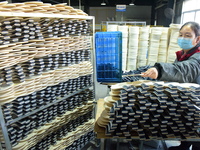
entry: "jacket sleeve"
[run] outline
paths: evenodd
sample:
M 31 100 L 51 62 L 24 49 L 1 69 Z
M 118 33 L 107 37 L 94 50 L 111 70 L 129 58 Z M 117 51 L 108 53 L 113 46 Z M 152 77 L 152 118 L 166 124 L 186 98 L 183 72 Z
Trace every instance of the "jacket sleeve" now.
M 159 73 L 158 80 L 166 81 L 171 82 L 190 83 L 194 83 L 196 79 L 200 76 L 200 53 L 194 53 L 188 60 L 182 61 L 177 61 L 173 63 L 156 63 L 155 66 L 159 71 L 158 71 Z

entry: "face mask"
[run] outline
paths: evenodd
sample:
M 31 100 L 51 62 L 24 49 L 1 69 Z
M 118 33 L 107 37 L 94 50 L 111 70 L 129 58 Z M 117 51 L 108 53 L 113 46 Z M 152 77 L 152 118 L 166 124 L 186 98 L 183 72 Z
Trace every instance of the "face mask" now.
M 181 48 L 185 50 L 193 48 L 194 46 L 192 43 L 193 40 L 190 38 L 185 38 L 179 37 L 178 40 L 178 44 Z

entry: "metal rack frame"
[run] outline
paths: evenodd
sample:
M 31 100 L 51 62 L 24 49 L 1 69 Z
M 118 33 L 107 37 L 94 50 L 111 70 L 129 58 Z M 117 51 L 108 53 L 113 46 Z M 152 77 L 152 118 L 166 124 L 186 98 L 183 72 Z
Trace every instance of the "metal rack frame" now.
M 59 102 L 63 100 L 81 92 L 92 87 L 94 90 L 95 93 L 95 88 L 94 83 L 95 79 L 95 75 L 92 74 L 92 80 L 93 78 L 92 85 L 94 86 L 89 86 L 82 89 L 80 89 L 75 92 L 69 94 L 62 98 L 58 99 L 57 100 L 42 107 L 26 114 L 17 118 L 14 119 L 10 122 L 6 123 L 4 117 L 2 109 L 2 107 L 0 104 L 0 127 L 2 130 L 3 138 L 4 136 L 6 150 L 12 150 L 12 145 L 11 145 L 9 136 L 7 130 L 7 126 L 20 120 L 35 113 Z M 0 17 L 24 17 L 43 18 L 60 18 L 77 19 L 81 19 L 92 20 L 92 35 L 94 35 L 95 29 L 95 20 L 94 16 L 73 15 L 52 14 L 36 13 L 23 13 L 5 12 L 0 12 Z M 91 49 L 95 51 L 94 41 L 94 37 L 93 40 L 93 42 L 91 46 Z M 94 64 L 94 58 L 90 60 L 93 66 Z M 3 150 L 1 143 L 0 144 L 0 150 Z M 92 54 L 91 53 L 91 57 L 94 57 Z

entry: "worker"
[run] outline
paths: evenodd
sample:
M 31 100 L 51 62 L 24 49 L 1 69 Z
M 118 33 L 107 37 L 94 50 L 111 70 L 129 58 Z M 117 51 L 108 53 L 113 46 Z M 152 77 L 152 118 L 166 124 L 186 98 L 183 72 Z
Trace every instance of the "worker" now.
M 179 35 L 177 41 L 178 44 L 182 50 L 176 52 L 176 59 L 174 63 L 155 63 L 155 65 L 151 68 L 144 72 L 142 76 L 145 77 L 149 77 L 153 79 L 157 79 L 158 80 L 171 82 L 188 83 L 195 83 L 200 84 L 200 27 L 198 23 L 194 22 L 187 22 L 181 27 L 179 31 Z M 200 150 L 200 143 L 196 142 L 182 141 L 180 145 L 175 147 L 171 147 L 167 150 L 189 150 L 189 149 L 192 144 L 192 150 Z

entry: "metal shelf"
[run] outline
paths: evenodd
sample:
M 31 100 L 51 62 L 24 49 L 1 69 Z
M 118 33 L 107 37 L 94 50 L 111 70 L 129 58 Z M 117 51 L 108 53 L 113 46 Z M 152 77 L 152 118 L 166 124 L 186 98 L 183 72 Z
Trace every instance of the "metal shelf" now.
M 2 109 L 2 107 L 0 104 L 0 128 L 2 129 L 2 133 L 4 141 L 5 141 L 5 145 L 0 143 L 0 150 L 3 150 L 3 147 L 1 146 L 5 146 L 5 150 L 12 150 L 12 147 L 10 139 L 8 134 L 7 127 L 9 125 L 27 117 L 38 112 L 42 110 L 66 99 L 87 89 L 93 88 L 94 92 L 95 90 L 94 83 L 91 84 L 93 85 L 85 87 L 81 89 L 79 89 L 75 92 L 69 94 L 64 97 L 60 98 L 59 98 L 51 103 L 49 103 L 31 112 L 24 114 L 24 115 L 14 119 L 13 120 L 6 123 L 4 117 Z M 91 25 L 92 27 L 92 34 L 94 35 L 95 30 L 94 25 L 95 27 L 95 17 L 93 16 L 75 15 L 70 15 L 54 14 L 36 13 L 29 13 L 19 12 L 21 13 L 15 12 L 0 12 L 0 20 L 4 19 L 6 17 L 19 18 L 17 17 L 34 18 L 36 19 L 41 18 L 52 18 L 50 19 L 57 18 L 64 18 L 69 19 L 91 20 L 90 26 Z M 93 50 L 94 48 L 94 37 L 93 39 L 92 48 Z M 93 61 L 90 62 L 94 63 Z M 92 55 L 91 57 L 93 57 Z M 94 79 L 94 76 L 93 77 Z
M 12 145 L 11 147 L 9 136 L 7 130 L 7 128 L 5 124 L 5 120 L 3 114 L 2 107 L 0 104 L 0 125 L 2 126 L 0 126 L 2 130 L 4 141 L 5 139 L 5 144 L 7 149 L 10 150 L 12 150 Z M 0 145 L 0 150 L 3 150 L 2 145 Z

